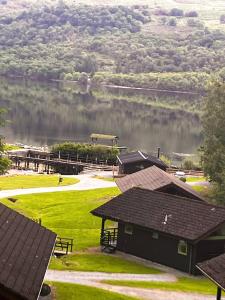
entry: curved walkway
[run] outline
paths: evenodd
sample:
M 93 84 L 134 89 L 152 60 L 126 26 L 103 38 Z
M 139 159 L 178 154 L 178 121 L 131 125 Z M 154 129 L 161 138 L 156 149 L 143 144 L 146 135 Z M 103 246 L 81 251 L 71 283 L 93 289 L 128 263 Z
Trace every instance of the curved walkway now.
M 46 277 L 47 280 L 58 281 L 63 281 L 73 283 L 83 282 L 90 281 L 114 280 L 139 281 L 150 281 L 171 282 L 175 282 L 177 279 L 175 275 L 169 274 L 136 274 L 116 273 L 94 272 L 89 272 L 69 271 L 68 271 L 47 270 Z
M 0 198 L 10 197 L 18 195 L 34 194 L 39 193 L 59 192 L 64 191 L 85 190 L 96 189 L 103 188 L 116 187 L 116 186 L 115 182 L 109 181 L 93 178 L 93 174 L 81 174 L 83 175 L 72 176 L 80 180 L 78 183 L 72 185 L 64 186 L 53 187 L 37 188 L 22 189 L 8 190 L 4 190 L 0 191 Z
M 154 300 L 172 300 L 176 299 L 181 300 L 211 300 L 216 297 L 211 296 L 192 293 L 188 293 L 171 291 L 166 291 L 154 289 L 147 289 L 130 287 L 120 286 L 115 286 L 100 282 L 103 280 L 116 280 L 139 281 L 146 281 L 169 282 L 175 282 L 177 279 L 175 275 L 169 274 L 130 274 L 112 273 L 90 272 L 76 272 L 64 271 L 48 270 L 44 279 L 50 281 L 55 281 L 68 283 L 79 284 L 95 287 L 122 294 L 135 297 L 139 299 Z

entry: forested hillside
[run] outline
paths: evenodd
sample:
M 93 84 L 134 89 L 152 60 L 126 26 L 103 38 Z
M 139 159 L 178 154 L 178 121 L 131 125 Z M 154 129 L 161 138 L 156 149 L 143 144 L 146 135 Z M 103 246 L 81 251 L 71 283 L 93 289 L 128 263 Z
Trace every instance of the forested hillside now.
M 180 1 L 146 1 L 146 4 L 139 5 L 137 1 L 120 0 L 121 5 L 107 5 L 94 5 L 96 1 L 84 1 L 88 4 L 78 4 L 72 1 L 37 1 L 15 0 L 0 0 L 0 74 L 8 76 L 25 76 L 40 79 L 61 79 L 86 81 L 87 76 L 80 73 L 86 73 L 93 78 L 93 83 L 100 83 L 176 89 L 176 81 L 178 85 L 177 89 L 186 90 L 193 89 L 202 90 L 210 75 L 219 74 L 225 76 L 225 24 L 223 1 L 202 1 L 197 5 L 193 5 L 192 0 Z M 163 74 L 156 77 L 155 73 Z

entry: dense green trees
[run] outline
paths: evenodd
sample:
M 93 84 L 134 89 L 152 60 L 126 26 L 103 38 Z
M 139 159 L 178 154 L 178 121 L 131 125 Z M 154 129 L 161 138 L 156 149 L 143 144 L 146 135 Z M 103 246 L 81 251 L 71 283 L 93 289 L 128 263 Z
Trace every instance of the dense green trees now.
M 145 88 L 164 90 L 185 91 L 203 91 L 210 77 L 207 73 L 195 73 L 191 72 L 183 73 L 163 73 L 159 74 L 155 73 L 142 73 L 137 76 L 134 74 L 117 74 L 101 73 L 99 72 L 94 75 L 93 79 L 93 83 L 98 84 L 102 83 L 106 85 L 113 85 L 126 86 L 137 87 L 141 86 Z
M 3 138 L 4 137 L 0 136 L 0 175 L 6 174 L 4 173 L 7 171 L 11 164 L 10 160 L 4 157 L 2 157 L 2 154 L 4 150 L 4 145 Z M 4 126 L 4 121 L 3 114 L 6 112 L 2 109 L 0 109 L 0 126 Z
M 203 155 L 202 157 L 203 161 L 203 165 L 205 173 L 212 181 L 216 187 L 216 195 L 218 200 L 225 204 L 225 117 L 225 83 L 215 82 L 209 86 L 208 95 L 205 101 L 205 107 L 203 119 L 204 136 Z
M 111 163 L 116 163 L 118 153 L 120 152 L 115 148 L 108 147 L 100 145 L 86 144 L 76 143 L 66 142 L 66 143 L 55 145 L 52 148 L 52 152 L 59 156 L 59 152 L 61 156 L 61 157 L 69 155 L 70 157 L 87 160 L 86 159 L 93 161 L 99 162 L 100 161 L 107 161 Z
M 136 5 L 131 7 L 119 6 L 104 6 L 68 5 L 61 1 L 56 5 L 37 5 L 30 9 L 25 7 L 14 14 L 0 14 L 0 75 L 30 77 L 36 79 L 56 79 L 79 80 L 82 72 L 91 77 L 97 72 L 117 75 L 123 79 L 123 74 L 127 74 L 133 78 L 132 74 L 159 73 L 180 73 L 187 72 L 189 77 L 190 72 L 211 73 L 219 72 L 225 64 L 225 33 L 217 30 L 209 31 L 199 19 L 196 11 L 185 12 L 175 8 L 170 11 L 161 10 L 156 12 L 143 5 Z M 168 33 L 174 31 L 170 26 L 178 25 L 176 30 L 180 30 L 180 19 L 185 19 L 182 26 L 190 33 L 186 35 L 174 35 L 157 34 L 148 30 L 155 18 Z M 135 86 L 141 86 L 142 75 L 138 75 L 135 82 Z M 162 11 L 166 14 L 162 19 Z M 166 83 L 164 87 L 172 85 Z M 133 84 L 131 79 L 128 85 Z M 174 15 L 171 20 L 170 14 Z M 148 85 L 146 80 L 144 86 Z
M 140 31 L 141 27 L 140 25 L 150 22 L 150 18 L 142 8 L 142 6 L 136 8 L 121 6 L 107 7 L 109 6 L 92 6 L 82 5 L 76 6 L 74 5 L 68 6 L 59 2 L 57 6 L 45 6 L 38 9 L 32 9 L 28 11 L 24 11 L 18 15 L 11 17 L 6 17 L 4 16 L 0 18 L 0 24 L 9 25 L 13 25 L 19 22 L 25 24 L 29 24 L 29 40 L 20 41 L 24 44 L 30 43 L 30 41 L 37 37 L 38 32 L 34 29 L 43 30 L 53 27 L 60 27 L 69 24 L 76 28 L 80 32 L 85 31 L 92 35 L 106 31 L 122 30 L 124 32 L 128 31 L 132 32 L 136 32 Z

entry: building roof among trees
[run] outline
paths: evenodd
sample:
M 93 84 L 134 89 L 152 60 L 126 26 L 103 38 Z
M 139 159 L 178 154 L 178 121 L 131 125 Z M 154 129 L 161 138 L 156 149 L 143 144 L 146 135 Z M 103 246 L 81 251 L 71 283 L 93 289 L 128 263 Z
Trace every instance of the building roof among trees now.
M 124 154 L 122 154 L 118 156 L 118 161 L 119 159 L 120 164 L 125 164 L 129 163 L 145 161 L 149 161 L 153 163 L 154 164 L 159 165 L 163 167 L 168 167 L 162 160 L 158 158 L 140 151 L 135 151 L 137 152 L 132 152 Z
M 129 190 L 106 203 L 91 212 L 93 214 L 100 217 L 113 220 L 118 222 L 120 221 L 136 225 L 168 234 L 192 241 L 193 243 L 210 235 L 210 233 L 215 231 L 225 223 L 225 208 L 218 206 L 211 205 L 202 201 L 194 200 L 190 201 L 190 199 L 168 194 L 158 192 L 136 187 Z
M 47 229 L 35 222 L 2 204 L 0 204 L 0 270 L 0 299 L 2 294 L 12 294 L 16 299 L 35 300 L 38 298 L 49 262 L 54 246 L 56 238 L 56 234 Z
M 197 267 L 201 272 L 211 280 L 213 281 L 220 287 L 224 290 L 225 290 L 225 254 L 223 254 L 214 258 L 198 264 Z
M 130 174 L 124 177 L 116 179 L 116 183 L 120 190 L 123 192 L 133 187 L 142 187 L 151 190 L 158 190 L 162 188 L 167 186 L 174 185 L 182 189 L 196 197 L 200 199 L 200 200 L 204 200 L 204 198 L 202 197 L 195 191 L 186 183 L 182 182 L 182 181 L 171 174 L 169 174 L 156 166 L 152 166 L 152 167 L 147 168 L 132 174 Z

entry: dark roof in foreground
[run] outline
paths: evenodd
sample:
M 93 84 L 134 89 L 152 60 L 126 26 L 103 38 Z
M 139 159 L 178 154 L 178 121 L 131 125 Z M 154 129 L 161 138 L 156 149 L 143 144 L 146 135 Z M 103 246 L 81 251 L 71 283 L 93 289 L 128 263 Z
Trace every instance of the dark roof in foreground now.
M 16 295 L 16 299 L 35 300 L 38 298 L 39 294 L 54 246 L 56 237 L 56 234 L 41 226 L 37 223 L 22 215 L 2 204 L 0 204 L 0 282 L 0 296 L 2 292 Z
M 107 218 L 116 221 L 121 221 L 137 225 L 192 241 L 193 242 L 197 241 L 207 236 L 214 231 L 224 223 L 225 223 L 225 208 L 208 204 L 202 201 L 194 200 L 190 201 L 190 199 L 140 188 L 133 188 L 118 196 L 94 210 L 91 213 L 97 216 Z
M 197 267 L 201 272 L 223 289 L 225 290 L 225 254 L 222 254 L 222 255 L 198 264 Z
M 200 196 L 197 192 L 192 189 L 191 186 L 177 178 L 173 175 L 166 172 L 155 166 L 150 167 L 132 174 L 126 175 L 125 177 L 119 178 L 115 181 L 120 190 L 123 192 L 133 187 L 141 187 L 152 190 L 157 190 L 164 187 L 171 185 L 174 185 L 182 189 L 198 198 L 202 200 L 204 200 L 204 198 Z
M 132 152 L 124 154 L 119 155 L 118 158 L 119 162 L 122 164 L 130 163 L 134 162 L 149 161 L 153 163 L 167 168 L 168 167 L 162 160 L 158 158 L 140 151 L 135 151 L 137 152 Z

